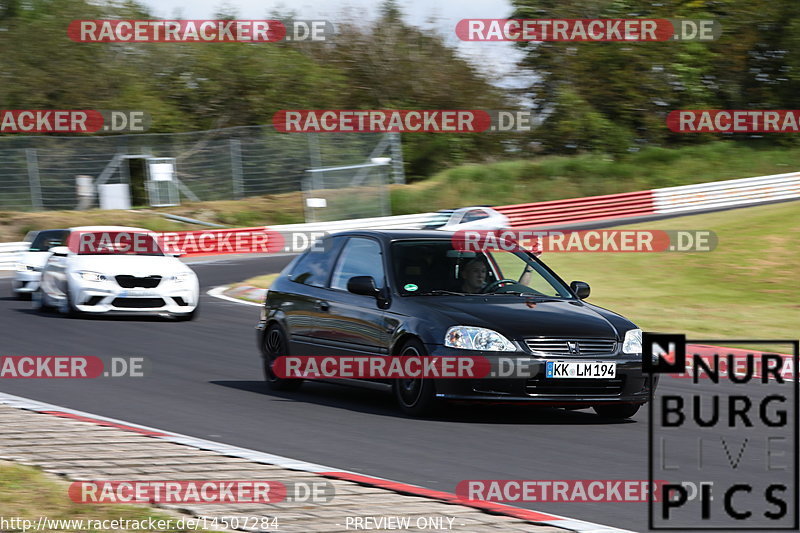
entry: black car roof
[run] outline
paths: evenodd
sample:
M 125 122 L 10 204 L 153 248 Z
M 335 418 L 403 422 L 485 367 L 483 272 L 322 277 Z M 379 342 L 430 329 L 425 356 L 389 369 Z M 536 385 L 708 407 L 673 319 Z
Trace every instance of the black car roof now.
M 377 229 L 375 230 L 349 230 L 335 233 L 330 236 L 369 236 L 386 241 L 390 241 L 404 239 L 435 239 L 450 240 L 454 234 L 453 232 L 442 231 L 438 230 L 388 230 Z

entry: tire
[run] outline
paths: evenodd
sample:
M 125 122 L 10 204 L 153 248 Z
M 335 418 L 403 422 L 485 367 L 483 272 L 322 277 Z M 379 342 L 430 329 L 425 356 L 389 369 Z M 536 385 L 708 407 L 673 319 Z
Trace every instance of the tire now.
M 397 379 L 392 386 L 395 398 L 402 412 L 413 417 L 419 417 L 432 414 L 437 406 L 435 395 L 435 386 L 432 379 Z M 420 341 L 413 339 L 405 344 L 400 352 L 401 356 L 426 356 L 424 347 Z
M 615 405 L 595 405 L 593 408 L 597 414 L 603 417 L 617 419 L 626 419 L 632 417 L 639 411 L 641 404 L 619 404 Z
M 63 314 L 68 317 L 73 318 L 77 317 L 81 315 L 81 313 L 73 304 L 68 286 L 65 291 L 64 304 L 59 308 L 59 312 Z
M 285 379 L 277 377 L 272 370 L 272 366 L 277 357 L 281 355 L 288 355 L 288 345 L 285 334 L 282 328 L 276 324 L 272 324 L 266 330 L 262 338 L 262 346 L 263 368 L 265 380 L 269 388 L 276 391 L 295 391 L 302 385 L 303 379 Z
M 23 301 L 26 300 L 31 300 L 32 298 L 32 293 L 30 292 L 19 292 L 12 289 L 12 296 L 17 300 Z
M 32 307 L 35 310 L 41 312 L 48 312 L 52 311 L 52 306 L 44 302 L 44 298 L 43 293 L 41 287 L 31 295 Z

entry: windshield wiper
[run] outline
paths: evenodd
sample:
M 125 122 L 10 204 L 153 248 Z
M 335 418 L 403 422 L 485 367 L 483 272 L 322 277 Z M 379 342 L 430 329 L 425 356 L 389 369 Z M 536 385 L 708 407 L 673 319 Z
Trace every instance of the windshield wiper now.
M 486 294 L 508 295 L 508 294 L 513 295 L 522 296 L 539 301 L 564 300 L 564 298 L 553 296 L 549 296 L 535 293 L 531 292 L 509 291 L 503 291 L 505 292 L 488 293 Z
M 424 296 L 433 295 L 454 295 L 463 296 L 466 294 L 464 293 L 446 290 L 434 289 L 436 290 L 432 290 L 416 293 L 411 293 L 410 295 Z

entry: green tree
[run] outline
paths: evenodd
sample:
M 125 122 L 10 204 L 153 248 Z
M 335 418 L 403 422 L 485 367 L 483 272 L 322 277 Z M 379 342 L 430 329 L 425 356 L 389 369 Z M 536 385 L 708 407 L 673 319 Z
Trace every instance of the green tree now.
M 798 70 L 800 63 L 800 4 L 795 0 L 775 0 L 768 2 L 757 0 L 707 0 L 655 2 L 648 0 L 514 0 L 514 18 L 685 18 L 718 20 L 724 30 L 720 39 L 712 42 L 632 42 L 580 43 L 558 42 L 518 43 L 526 53 L 522 66 L 534 74 L 529 90 L 538 107 L 547 113 L 560 103 L 561 113 L 553 113 L 544 125 L 548 129 L 558 129 L 556 122 L 570 119 L 563 103 L 566 94 L 571 94 L 618 127 L 628 132 L 627 137 L 640 143 L 696 142 L 697 138 L 668 132 L 663 121 L 670 110 L 693 108 L 797 108 Z M 549 132 L 538 134 L 549 150 L 561 151 L 566 142 Z M 560 131 L 572 131 L 569 126 Z

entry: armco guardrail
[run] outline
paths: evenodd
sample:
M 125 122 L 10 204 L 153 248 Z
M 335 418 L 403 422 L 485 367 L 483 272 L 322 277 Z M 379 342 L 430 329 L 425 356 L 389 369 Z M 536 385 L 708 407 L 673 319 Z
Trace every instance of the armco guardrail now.
M 664 214 L 700 212 L 709 210 L 800 198 L 800 172 L 721 181 L 628 193 L 497 207 L 497 210 L 509 217 L 512 227 L 545 227 Z
M 652 190 L 655 213 L 660 214 L 697 211 L 796 198 L 800 197 L 800 172 L 790 173 L 682 186 Z
M 14 270 L 19 254 L 28 249 L 30 243 L 26 242 L 12 242 L 10 243 L 0 243 L 0 270 Z
M 635 192 L 600 196 L 496 207 L 495 209 L 508 217 L 512 227 L 543 227 L 620 218 L 643 216 L 654 213 L 653 196 L 651 191 Z

